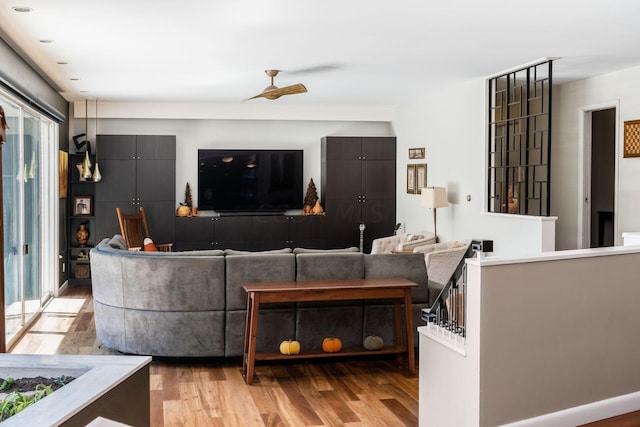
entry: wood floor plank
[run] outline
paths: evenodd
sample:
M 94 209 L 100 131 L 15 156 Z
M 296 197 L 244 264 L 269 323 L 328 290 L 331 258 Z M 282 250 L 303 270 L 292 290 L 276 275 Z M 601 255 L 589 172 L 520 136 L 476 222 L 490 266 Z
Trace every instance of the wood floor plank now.
M 418 423 L 418 418 L 413 414 L 404 406 L 396 399 L 383 399 L 382 402 L 405 426 L 416 426 Z
M 160 388 L 160 390 L 150 390 L 150 424 L 153 426 L 165 426 L 164 417 L 164 405 L 163 392 Z
M 320 393 L 330 406 L 334 412 L 339 418 L 341 422 L 346 423 L 360 422 L 361 420 L 353 411 L 346 402 L 338 398 L 338 397 L 334 392 L 330 391 L 321 391 Z
M 237 425 L 258 426 L 262 425 L 262 419 L 256 407 L 253 405 L 252 400 L 242 377 L 241 369 L 234 365 L 234 366 L 223 368 L 228 381 L 219 382 L 220 390 L 219 397 L 222 403 L 221 406 L 222 414 L 225 424 L 232 426 Z
M 278 382 L 295 409 L 305 426 L 313 426 L 322 425 L 323 423 L 307 400 L 301 392 L 297 385 L 295 380 L 289 376 L 287 377 L 282 377 L 278 378 Z

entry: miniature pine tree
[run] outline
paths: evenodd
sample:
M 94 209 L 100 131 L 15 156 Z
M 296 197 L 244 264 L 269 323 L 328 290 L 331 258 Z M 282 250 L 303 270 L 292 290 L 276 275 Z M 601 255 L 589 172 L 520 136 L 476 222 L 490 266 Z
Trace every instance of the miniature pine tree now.
M 307 206 L 313 207 L 318 199 L 317 189 L 316 188 L 312 178 L 311 178 L 309 183 L 304 201 L 304 205 Z
M 185 198 L 184 205 L 190 207 L 188 208 L 192 208 L 192 200 L 191 191 L 189 183 L 186 184 L 185 193 Z

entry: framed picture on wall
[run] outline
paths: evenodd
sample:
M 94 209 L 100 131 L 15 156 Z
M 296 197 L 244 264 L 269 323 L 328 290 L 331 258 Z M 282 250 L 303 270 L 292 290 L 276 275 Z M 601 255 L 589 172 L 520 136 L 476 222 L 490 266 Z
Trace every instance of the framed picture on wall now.
M 427 164 L 415 164 L 416 170 L 416 192 L 421 195 L 421 189 L 427 187 Z
M 416 194 L 416 165 L 414 164 L 408 164 L 407 167 L 407 193 L 412 194 Z
M 93 196 L 75 196 L 73 204 L 73 216 L 93 216 Z
M 424 147 L 422 148 L 410 148 L 409 151 L 409 159 L 425 159 L 425 149 Z

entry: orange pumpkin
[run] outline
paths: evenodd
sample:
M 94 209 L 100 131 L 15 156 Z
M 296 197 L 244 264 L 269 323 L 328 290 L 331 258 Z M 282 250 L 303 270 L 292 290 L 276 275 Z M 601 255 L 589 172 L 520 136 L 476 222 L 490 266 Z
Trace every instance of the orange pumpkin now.
M 322 345 L 322 349 L 324 352 L 331 353 L 339 352 L 342 348 L 342 343 L 340 339 L 331 337 L 329 338 L 325 338 L 323 341 Z

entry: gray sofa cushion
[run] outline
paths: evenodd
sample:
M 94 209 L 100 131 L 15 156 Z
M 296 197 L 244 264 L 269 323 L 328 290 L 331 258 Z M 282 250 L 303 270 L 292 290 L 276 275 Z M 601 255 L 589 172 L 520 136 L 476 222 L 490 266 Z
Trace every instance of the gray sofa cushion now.
M 270 282 L 291 281 L 295 281 L 295 257 L 292 253 L 284 254 L 274 253 L 270 254 L 235 256 L 229 256 L 225 257 L 226 267 L 226 310 L 242 310 L 246 309 L 247 297 L 242 285 L 249 282 Z M 291 307 L 291 304 L 285 305 Z
M 429 299 L 428 277 L 423 255 L 418 253 L 409 253 L 407 254 L 369 254 L 364 256 L 365 272 L 365 278 L 403 278 L 416 283 L 420 286 L 412 289 L 412 303 L 427 303 Z
M 141 310 L 152 310 L 177 312 L 184 311 L 194 311 L 225 310 L 225 285 L 224 281 L 225 257 L 152 257 L 146 258 L 135 256 L 121 257 L 123 287 L 125 285 L 123 307 Z
M 364 254 L 357 252 L 355 253 L 350 252 L 346 253 L 305 253 L 296 255 L 296 281 L 339 280 L 360 279 L 364 278 Z M 356 301 L 321 301 L 301 302 L 297 303 L 297 308 L 308 307 L 328 307 L 362 305 L 362 300 Z
M 297 268 L 296 277 L 296 281 L 323 280 L 364 279 L 364 254 L 358 252 L 354 253 L 349 252 L 347 253 L 304 253 L 296 255 L 296 262 Z
M 293 254 L 310 253 L 332 253 L 355 252 L 359 252 L 359 248 L 355 247 L 348 247 L 350 248 L 332 249 L 325 249 L 327 250 L 319 249 L 297 248 L 293 249 Z

